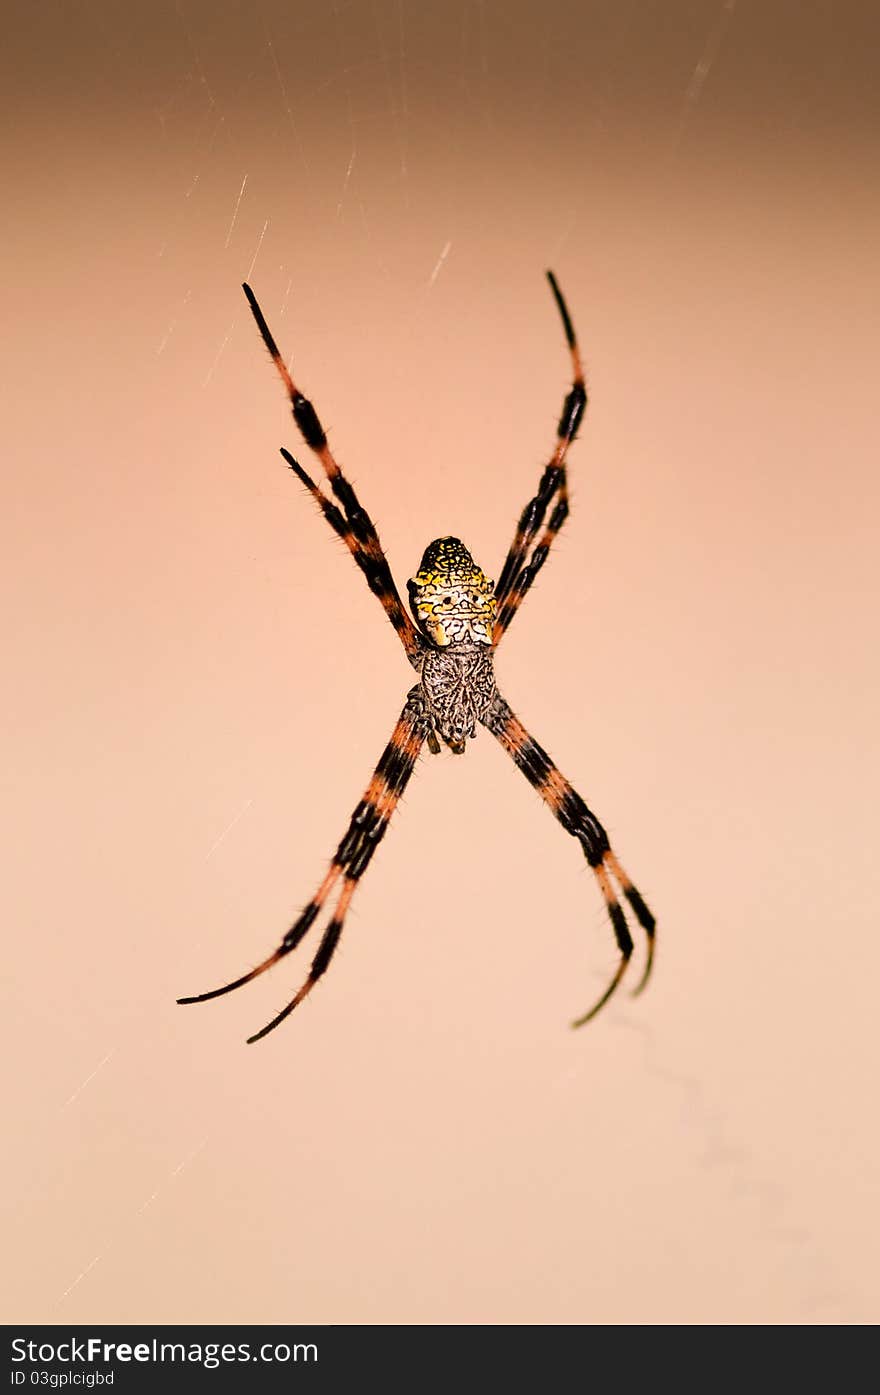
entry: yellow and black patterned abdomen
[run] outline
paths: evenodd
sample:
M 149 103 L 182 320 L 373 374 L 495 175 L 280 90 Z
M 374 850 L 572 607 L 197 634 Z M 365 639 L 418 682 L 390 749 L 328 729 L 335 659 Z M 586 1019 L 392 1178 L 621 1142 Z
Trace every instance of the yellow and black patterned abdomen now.
M 431 543 L 424 553 L 418 572 L 408 583 L 410 603 L 414 618 L 422 632 L 435 646 L 442 647 L 461 643 L 492 644 L 496 605 L 494 585 L 478 567 L 468 550 L 458 538 L 444 537 Z

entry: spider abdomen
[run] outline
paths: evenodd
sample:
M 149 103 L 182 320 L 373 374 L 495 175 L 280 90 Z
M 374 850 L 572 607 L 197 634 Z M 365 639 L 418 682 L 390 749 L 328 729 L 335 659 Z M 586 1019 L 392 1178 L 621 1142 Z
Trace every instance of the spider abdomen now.
M 469 551 L 458 538 L 447 536 L 432 542 L 425 551 L 417 574 L 408 583 L 411 610 L 420 630 L 433 646 L 444 647 L 467 643 L 492 646 L 496 608 L 494 584 L 477 565 Z
M 463 752 L 465 739 L 476 736 L 477 725 L 486 715 L 495 695 L 495 679 L 491 647 L 476 643 L 461 643 L 426 651 L 421 670 L 421 687 L 434 729 L 455 752 Z

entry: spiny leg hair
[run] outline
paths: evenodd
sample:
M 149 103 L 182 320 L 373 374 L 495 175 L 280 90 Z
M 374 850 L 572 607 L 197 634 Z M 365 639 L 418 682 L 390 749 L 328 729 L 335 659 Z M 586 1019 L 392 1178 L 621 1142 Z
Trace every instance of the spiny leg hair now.
M 282 449 L 282 455 L 319 504 L 325 517 L 348 547 L 366 578 L 371 591 L 378 597 L 403 645 L 412 665 L 417 668 L 423 652 L 422 640 L 403 605 L 372 519 L 362 506 L 354 489 L 341 470 L 330 449 L 326 434 L 313 405 L 297 387 L 282 357 L 255 296 L 249 285 L 245 283 L 243 289 L 263 340 L 283 381 L 291 402 L 293 417 L 306 444 L 320 460 L 341 509 L 329 504 L 324 495 L 289 452 Z
M 497 645 L 513 618 L 548 554 L 569 513 L 569 507 L 565 461 L 568 447 L 575 438 L 587 405 L 587 396 L 582 363 L 574 329 L 568 309 L 553 273 L 548 270 L 547 275 L 561 318 L 573 365 L 573 384 L 565 398 L 557 430 L 556 448 L 542 475 L 537 492 L 524 509 L 496 586 L 498 606 L 493 643 Z M 544 531 L 529 557 L 529 549 L 545 518 L 547 510 L 555 498 L 555 503 Z
M 391 817 L 410 778 L 427 733 L 427 722 L 420 691 L 417 685 L 408 694 L 407 702 L 363 796 L 358 804 L 321 885 L 272 954 L 250 971 L 222 987 L 177 1001 L 182 1004 L 204 1002 L 230 992 L 248 983 L 272 967 L 298 946 L 318 916 L 337 882 L 342 882 L 336 906 L 318 947 L 305 982 L 288 1004 L 263 1028 L 247 1039 L 249 1043 L 256 1042 L 276 1028 L 304 999 L 327 969 L 340 939 L 347 911 L 357 886 L 388 826 Z
M 647 938 L 646 966 L 633 994 L 639 994 L 647 983 L 652 968 L 655 940 L 655 918 L 611 849 L 606 832 L 596 817 L 539 744 L 534 740 L 503 698 L 498 693 L 484 723 L 548 805 L 565 830 L 580 842 L 587 861 L 598 881 L 621 956 L 619 965 L 607 988 L 591 1009 L 571 1024 L 577 1028 L 591 1020 L 610 999 L 623 978 L 633 952 L 633 942 L 624 911 L 613 887 L 616 881 Z

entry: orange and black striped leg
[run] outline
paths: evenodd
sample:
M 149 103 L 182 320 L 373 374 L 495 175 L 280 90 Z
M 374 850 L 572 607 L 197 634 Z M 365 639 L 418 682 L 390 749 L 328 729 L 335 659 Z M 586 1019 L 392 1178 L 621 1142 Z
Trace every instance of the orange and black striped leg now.
M 352 816 L 347 830 L 335 853 L 330 868 L 317 891 L 272 954 L 250 971 L 222 987 L 177 1001 L 182 1004 L 204 1002 L 233 991 L 264 973 L 297 947 L 318 916 L 336 885 L 341 882 L 337 901 L 312 963 L 307 979 L 294 997 L 274 1019 L 247 1041 L 254 1042 L 266 1035 L 283 1021 L 306 996 L 328 967 L 341 935 L 346 914 L 358 883 L 385 833 L 392 814 L 409 780 L 427 733 L 428 726 L 420 690 L 417 685 L 409 693 L 406 705 L 363 796 Z
M 318 500 L 327 519 L 346 543 L 367 578 L 370 588 L 380 601 L 403 644 L 412 665 L 418 668 L 423 652 L 423 643 L 399 595 L 373 521 L 362 506 L 354 489 L 343 473 L 330 449 L 326 434 L 313 405 L 299 390 L 283 360 L 254 294 L 248 285 L 244 283 L 243 288 L 260 333 L 282 379 L 291 402 L 293 417 L 306 444 L 320 460 L 340 508 L 333 511 L 344 519 L 345 529 L 341 530 L 328 511 L 326 498 L 287 451 L 282 450 L 283 456 Z
M 526 564 L 522 567 L 504 599 L 498 606 L 493 633 L 493 645 L 497 645 L 514 617 L 540 569 L 546 560 L 553 542 L 569 514 L 567 483 L 564 468 L 563 470 L 555 506 L 538 544 L 534 549 Z
M 527 504 L 520 518 L 514 538 L 504 563 L 495 589 L 499 608 L 495 626 L 495 644 L 499 641 L 514 615 L 525 592 L 546 558 L 553 540 L 561 528 L 569 512 L 565 462 L 568 447 L 575 438 L 587 404 L 587 395 L 582 364 L 573 325 L 566 305 L 552 271 L 547 274 L 562 320 L 573 368 L 573 384 L 565 399 L 557 430 L 556 448 L 542 475 L 536 495 Z M 529 550 L 544 521 L 547 510 L 554 498 L 556 502 L 548 524 L 530 560 Z M 530 570 L 530 578 L 514 600 L 517 584 L 524 568 Z
M 377 562 L 373 553 L 365 548 L 355 533 L 348 515 L 327 498 L 290 452 L 281 447 L 282 456 L 315 500 L 329 524 L 350 550 L 355 562 L 364 574 L 370 589 L 380 601 L 412 661 L 420 661 L 424 646 L 409 618 L 395 602 L 396 590 L 388 567 Z
M 606 832 L 596 817 L 501 697 L 497 694 L 485 720 L 486 725 L 546 802 L 567 832 L 578 839 L 602 893 L 620 953 L 620 963 L 607 988 L 591 1009 L 572 1023 L 576 1028 L 591 1020 L 610 999 L 623 978 L 633 952 L 632 936 L 614 886 L 616 882 L 647 938 L 646 966 L 634 993 L 641 992 L 648 980 L 653 962 L 656 921 L 645 902 L 611 850 Z

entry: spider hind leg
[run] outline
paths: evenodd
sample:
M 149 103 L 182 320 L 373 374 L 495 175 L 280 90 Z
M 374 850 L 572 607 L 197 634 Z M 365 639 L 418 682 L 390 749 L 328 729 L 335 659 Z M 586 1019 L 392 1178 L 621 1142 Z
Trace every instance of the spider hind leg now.
M 304 441 L 320 462 L 336 502 L 331 502 L 288 451 L 282 448 L 282 455 L 318 504 L 331 527 L 342 538 L 365 577 L 370 589 L 378 598 L 403 645 L 413 667 L 418 667 L 424 645 L 402 603 L 374 523 L 362 505 L 354 488 L 341 469 L 330 448 L 325 431 L 314 406 L 301 392 L 284 361 L 254 294 L 245 283 L 243 289 L 261 336 L 286 389 L 295 422 Z
M 566 469 L 567 451 L 576 436 L 587 407 L 588 398 L 582 361 L 571 317 L 555 277 L 549 270 L 547 276 L 561 319 L 572 365 L 573 383 L 564 400 L 558 424 L 556 445 L 540 478 L 536 493 L 523 510 L 499 576 L 496 591 L 498 606 L 493 642 L 497 646 L 546 560 L 554 542 L 570 513 Z M 544 520 L 552 506 L 549 519 Z

